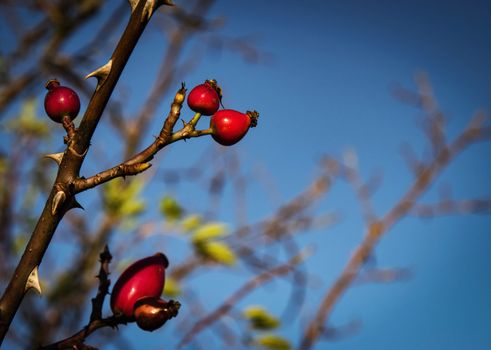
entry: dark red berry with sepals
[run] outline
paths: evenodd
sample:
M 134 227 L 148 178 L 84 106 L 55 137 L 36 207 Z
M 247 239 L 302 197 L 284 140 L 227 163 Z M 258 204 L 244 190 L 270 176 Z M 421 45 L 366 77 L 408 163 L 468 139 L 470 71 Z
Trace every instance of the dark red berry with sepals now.
M 123 314 L 128 317 L 132 317 L 135 304 L 138 300 L 147 297 L 152 297 L 159 298 L 162 292 L 165 282 L 165 270 L 168 266 L 168 261 L 166 257 L 163 253 L 158 253 L 152 256 L 144 258 L 133 263 L 123 272 L 116 282 L 111 294 L 111 308 L 114 314 Z
M 72 120 L 78 115 L 80 108 L 80 100 L 76 92 L 70 88 L 62 85 L 55 79 L 48 81 L 45 86 L 48 91 L 45 97 L 44 104 L 45 110 L 48 116 L 55 122 L 62 123 L 65 116 Z
M 212 130 L 212 136 L 216 142 L 222 145 L 227 146 L 233 145 L 242 139 L 248 131 L 250 127 L 255 127 L 257 124 L 257 120 L 260 114 L 256 111 L 247 111 L 246 113 L 242 113 L 235 110 L 227 109 L 219 110 L 211 117 L 210 126 Z
M 176 301 L 170 300 L 168 302 L 159 298 L 151 297 L 147 297 L 138 300 L 135 305 L 134 312 L 134 316 L 137 324 L 142 330 L 149 331 L 153 331 L 161 327 L 168 320 L 176 316 L 180 307 L 180 303 Z
M 216 80 L 206 80 L 205 83 L 198 85 L 192 89 L 188 96 L 187 102 L 190 109 L 197 113 L 208 116 L 214 114 L 218 110 L 221 100 L 221 89 L 217 84 Z

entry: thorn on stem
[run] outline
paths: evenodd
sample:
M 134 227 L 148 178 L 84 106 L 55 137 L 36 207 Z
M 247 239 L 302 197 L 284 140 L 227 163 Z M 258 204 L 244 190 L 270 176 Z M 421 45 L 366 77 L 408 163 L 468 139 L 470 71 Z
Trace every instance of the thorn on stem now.
M 60 165 L 64 154 L 62 151 L 61 153 L 57 153 L 45 155 L 44 158 L 46 158 L 50 159 L 54 161 L 59 165 Z
M 73 198 L 70 204 L 70 206 L 69 210 L 72 209 L 78 208 L 79 209 L 85 210 L 85 208 L 74 198 Z
M 52 203 L 51 212 L 53 216 L 57 214 L 59 211 L 59 210 L 64 203 L 66 199 L 66 194 L 62 191 L 58 191 L 55 195 Z
M 31 272 L 26 283 L 25 287 L 25 291 L 30 290 L 28 289 L 32 288 L 38 292 L 39 294 L 43 294 L 42 293 L 39 281 L 38 270 L 38 266 L 35 266 L 33 270 Z
M 87 79 L 91 77 L 96 77 L 98 80 L 98 85 L 96 89 L 96 90 L 100 88 L 99 87 L 103 85 L 109 74 L 111 70 L 112 66 L 112 59 L 110 59 L 105 65 L 100 67 L 94 71 L 86 75 L 85 79 Z M 131 0 L 129 4 L 132 4 Z M 133 10 L 133 5 L 132 8 Z

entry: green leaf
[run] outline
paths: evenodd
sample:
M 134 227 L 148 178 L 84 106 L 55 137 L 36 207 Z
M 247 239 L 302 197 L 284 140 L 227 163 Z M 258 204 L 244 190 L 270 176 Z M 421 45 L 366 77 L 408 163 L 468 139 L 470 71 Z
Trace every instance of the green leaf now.
M 211 222 L 203 225 L 196 229 L 193 235 L 192 240 L 195 242 L 206 241 L 222 237 L 228 234 L 228 229 L 226 225 L 222 223 L 216 222 Z
M 280 321 L 275 317 L 268 313 L 263 307 L 259 306 L 251 306 L 245 309 L 243 313 L 245 317 L 249 320 L 251 328 L 258 330 L 271 330 L 276 328 L 280 325 Z
M 200 241 L 195 243 L 195 246 L 200 254 L 204 255 L 203 256 L 221 264 L 230 266 L 235 264 L 236 260 L 235 254 L 230 248 L 227 244 L 221 242 L 209 241 Z
M 129 200 L 131 201 L 127 201 L 123 202 L 120 208 L 120 213 L 123 217 L 128 216 L 135 216 L 142 213 L 145 209 L 145 203 L 141 200 Z
M 140 178 L 135 178 L 126 183 L 121 179 L 115 179 L 107 183 L 104 187 L 104 203 L 109 212 L 115 215 L 126 217 L 131 216 L 135 216 L 143 212 L 145 208 L 145 202 L 139 198 L 138 198 L 143 188 L 144 182 Z
M 255 342 L 258 345 L 266 349 L 271 350 L 289 350 L 291 349 L 291 345 L 289 341 L 282 337 L 275 335 L 266 335 L 256 339 Z
M 176 297 L 180 295 L 181 294 L 181 290 L 180 283 L 176 280 L 172 278 L 168 277 L 166 277 L 163 293 L 165 296 L 172 297 Z
M 160 204 L 160 209 L 165 218 L 169 220 L 170 221 L 175 221 L 181 218 L 183 214 L 183 209 L 175 199 L 169 196 L 164 196 L 161 201 Z
M 195 230 L 201 225 L 203 221 L 201 216 L 196 214 L 192 214 L 184 218 L 181 222 L 182 230 L 187 233 Z
M 37 108 L 37 99 L 33 98 L 27 98 L 23 103 L 19 114 L 16 118 L 9 120 L 6 126 L 7 130 L 20 134 L 33 136 L 38 138 L 49 136 L 50 132 L 50 128 L 48 125 L 48 119 L 47 117 L 43 119 L 39 118 L 38 117 L 36 112 Z

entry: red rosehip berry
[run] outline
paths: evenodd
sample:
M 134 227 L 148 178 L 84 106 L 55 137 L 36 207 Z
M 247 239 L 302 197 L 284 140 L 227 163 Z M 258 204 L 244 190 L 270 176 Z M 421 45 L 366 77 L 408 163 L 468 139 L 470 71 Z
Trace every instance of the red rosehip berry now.
M 76 92 L 70 88 L 65 86 L 61 86 L 59 82 L 55 79 L 47 81 L 46 85 L 46 89 L 49 90 L 45 97 L 44 104 L 45 110 L 48 116 L 55 122 L 62 123 L 65 116 L 72 120 L 77 116 L 80 109 L 80 100 Z
M 180 303 L 176 301 L 171 300 L 167 302 L 159 298 L 151 297 L 147 297 L 138 300 L 135 305 L 134 312 L 134 316 L 137 324 L 142 330 L 149 331 L 153 331 L 161 327 L 168 320 L 176 316 L 180 307 Z
M 125 269 L 116 282 L 111 293 L 111 308 L 114 314 L 123 314 L 128 317 L 132 317 L 135 304 L 139 299 L 146 297 L 153 297 L 157 298 L 161 296 L 165 281 L 165 270 L 168 266 L 168 261 L 166 257 L 163 253 L 158 253 L 152 256 L 144 258 L 135 262 Z
M 198 85 L 192 89 L 188 96 L 187 101 L 189 108 L 195 112 L 200 113 L 208 116 L 214 114 L 218 110 L 221 100 L 221 90 L 217 84 L 215 80 L 206 80 L 205 83 Z
M 216 142 L 222 145 L 227 146 L 233 145 L 242 139 L 250 128 L 256 126 L 259 113 L 255 111 L 243 113 L 229 109 L 225 109 L 216 112 L 211 118 L 210 122 L 210 126 L 212 129 L 212 136 Z

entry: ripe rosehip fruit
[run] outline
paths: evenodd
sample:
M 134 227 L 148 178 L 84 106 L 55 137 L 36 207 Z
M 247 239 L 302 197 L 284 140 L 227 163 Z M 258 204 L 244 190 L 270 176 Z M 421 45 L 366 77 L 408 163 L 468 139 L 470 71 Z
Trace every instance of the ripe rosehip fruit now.
M 65 86 L 61 86 L 59 82 L 55 79 L 47 81 L 46 85 L 46 89 L 49 90 L 45 97 L 44 104 L 45 110 L 48 116 L 55 122 L 62 123 L 64 117 L 66 116 L 73 120 L 78 115 L 80 108 L 80 100 L 76 92 L 70 88 Z
M 171 300 L 167 302 L 159 298 L 151 297 L 147 297 L 138 300 L 135 305 L 134 311 L 134 315 L 137 324 L 142 330 L 149 331 L 153 331 L 161 327 L 168 320 L 176 316 L 180 307 L 180 303 L 176 301 Z
M 205 83 L 198 85 L 192 89 L 188 96 L 187 102 L 190 109 L 195 112 L 200 113 L 207 116 L 214 114 L 218 109 L 220 104 L 221 98 L 221 90 L 218 86 L 215 80 L 206 80 Z
M 144 258 L 133 263 L 123 272 L 114 285 L 111 296 L 111 308 L 114 314 L 123 314 L 128 317 L 132 317 L 135 304 L 139 299 L 146 297 L 160 297 L 165 283 L 165 270 L 168 266 L 168 261 L 166 257 L 163 253 L 158 253 L 152 256 Z
M 211 118 L 210 122 L 210 126 L 212 129 L 212 136 L 217 143 L 226 146 L 233 145 L 242 139 L 250 128 L 256 126 L 259 113 L 255 111 L 248 111 L 244 113 L 229 109 L 225 109 L 216 112 Z

